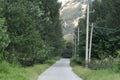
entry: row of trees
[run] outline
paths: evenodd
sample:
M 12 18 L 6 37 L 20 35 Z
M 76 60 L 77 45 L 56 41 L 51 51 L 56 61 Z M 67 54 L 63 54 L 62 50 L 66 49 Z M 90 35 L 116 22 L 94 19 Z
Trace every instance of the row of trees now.
M 62 31 L 61 22 L 59 18 L 59 9 L 61 5 L 61 4 L 56 1 L 58 0 L 53 0 L 49 1 L 45 0 L 16 0 L 1 0 L 2 5 L 0 7 L 0 14 L 1 20 L 4 20 L 4 23 L 1 25 L 4 27 L 0 27 L 0 29 L 3 29 L 0 32 L 3 33 L 3 36 L 1 34 L 0 36 L 2 40 L 0 42 L 3 47 L 3 48 L 0 49 L 0 59 L 2 60 L 4 59 L 12 63 L 15 61 L 19 62 L 24 65 L 31 65 L 35 63 L 41 62 L 41 63 L 50 58 L 56 56 L 60 55 L 60 54 L 62 51 L 63 46 Z M 3 37 L 5 37 L 5 39 L 8 41 L 5 41 Z M 5 32 L 4 30 L 5 28 Z
M 96 54 L 100 59 L 100 56 L 106 57 L 110 55 L 111 56 L 115 57 L 119 55 L 117 52 L 118 49 L 119 51 L 120 47 L 120 34 L 119 36 L 120 30 L 120 22 L 119 24 L 120 16 L 119 12 L 120 4 L 119 6 L 120 2 L 119 0 L 113 1 L 112 0 L 108 1 L 104 1 L 102 0 L 102 2 L 100 2 L 97 0 L 93 3 L 93 9 L 95 9 L 95 13 L 93 14 L 91 14 L 91 18 L 90 22 L 95 22 L 96 26 L 95 24 L 95 29 L 93 39 L 93 43 L 98 44 L 96 45 L 100 45 L 98 47 L 95 45 L 93 45 L 93 49 L 97 49 L 97 51 L 94 50 L 93 53 L 98 53 Z
M 90 13 L 90 24 L 92 23 L 96 24 L 94 26 L 93 36 L 92 49 L 92 60 L 93 58 L 100 59 L 104 59 L 110 56 L 114 57 L 118 57 L 119 55 L 118 51 L 120 48 L 120 22 L 119 24 L 120 18 L 120 13 L 119 15 L 120 9 L 119 10 L 120 6 L 120 1 L 118 0 L 112 1 L 114 0 L 95 0 L 91 6 L 90 10 L 92 11 L 94 8 L 95 12 L 94 13 Z M 84 58 L 85 54 L 85 41 L 86 37 L 85 39 L 86 33 L 86 19 L 81 19 L 79 23 L 79 26 L 82 31 L 82 33 L 80 33 L 80 41 L 78 47 L 80 49 L 77 49 L 77 54 L 78 54 Z

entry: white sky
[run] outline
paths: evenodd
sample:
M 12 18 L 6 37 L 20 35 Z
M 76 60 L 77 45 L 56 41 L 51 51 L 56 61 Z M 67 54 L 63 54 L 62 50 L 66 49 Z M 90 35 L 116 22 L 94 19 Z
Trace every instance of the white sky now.
M 67 0 L 59 0 L 57 1 L 62 2 L 62 5 L 64 5 Z
M 65 0 L 57 0 L 60 2 L 65 2 Z

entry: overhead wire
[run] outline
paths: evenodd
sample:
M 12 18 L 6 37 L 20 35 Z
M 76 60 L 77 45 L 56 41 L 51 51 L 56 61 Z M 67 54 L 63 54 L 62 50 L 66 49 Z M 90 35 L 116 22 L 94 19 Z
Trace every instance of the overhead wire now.
M 99 26 L 95 27 L 93 27 L 97 29 L 97 28 L 105 30 L 104 32 L 106 32 L 110 34 L 112 33 L 113 34 L 119 31 L 120 31 L 120 29 L 116 28 L 118 29 L 116 29 L 105 27 L 97 27 Z

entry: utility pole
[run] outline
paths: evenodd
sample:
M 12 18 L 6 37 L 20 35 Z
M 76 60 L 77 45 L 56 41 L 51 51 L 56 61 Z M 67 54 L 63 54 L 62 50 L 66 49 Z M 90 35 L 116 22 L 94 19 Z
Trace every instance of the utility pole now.
M 76 39 L 76 35 L 74 31 L 74 56 L 76 59 L 76 41 L 77 43 Z
M 92 37 L 93 33 L 93 26 L 94 28 L 93 22 L 91 28 L 90 40 L 89 53 L 89 63 L 91 60 L 91 51 L 92 43 L 92 39 L 93 35 Z
M 87 2 L 87 20 L 86 25 L 87 23 L 86 28 L 86 49 L 85 62 L 85 67 L 88 68 L 88 46 L 89 34 L 89 0 Z
M 75 45 L 74 47 L 75 43 L 74 38 L 74 32 L 73 35 L 73 53 L 72 53 L 74 57 L 75 49 Z
M 79 44 L 79 31 L 80 33 L 79 25 L 78 27 L 78 46 Z

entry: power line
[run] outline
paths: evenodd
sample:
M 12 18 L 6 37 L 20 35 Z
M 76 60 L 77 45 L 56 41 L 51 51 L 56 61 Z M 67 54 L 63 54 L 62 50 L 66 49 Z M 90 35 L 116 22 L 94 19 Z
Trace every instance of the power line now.
M 107 29 L 112 30 L 116 30 L 116 29 L 105 27 L 97 27 L 99 26 L 95 27 L 96 28 Z
M 119 31 L 120 31 L 120 29 L 116 29 L 103 27 L 93 27 L 96 29 L 97 28 L 105 30 L 104 34 L 105 33 L 114 34 L 115 33 Z M 102 30 L 102 32 L 103 32 L 103 31 Z

